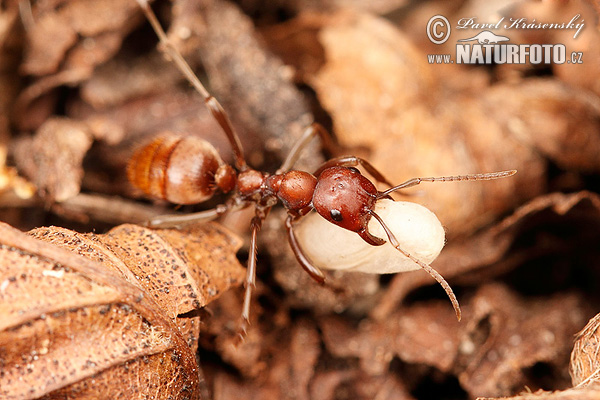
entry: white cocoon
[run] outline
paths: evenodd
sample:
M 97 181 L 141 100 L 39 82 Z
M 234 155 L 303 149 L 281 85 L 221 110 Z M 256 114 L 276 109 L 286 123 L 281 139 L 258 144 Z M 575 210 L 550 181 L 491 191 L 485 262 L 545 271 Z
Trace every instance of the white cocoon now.
M 295 226 L 295 233 L 303 251 L 317 267 L 324 269 L 349 270 L 381 274 L 402 272 L 421 269 L 418 264 L 406 257 L 391 245 L 384 230 L 374 217 L 370 219 L 368 232 L 387 241 L 383 246 L 371 246 L 355 233 L 332 224 L 313 211 Z M 383 198 L 376 203 L 375 210 L 394 234 L 403 250 L 421 261 L 429 264 L 439 255 L 445 243 L 445 232 L 438 218 L 428 209 L 418 204 L 409 202 L 398 202 Z

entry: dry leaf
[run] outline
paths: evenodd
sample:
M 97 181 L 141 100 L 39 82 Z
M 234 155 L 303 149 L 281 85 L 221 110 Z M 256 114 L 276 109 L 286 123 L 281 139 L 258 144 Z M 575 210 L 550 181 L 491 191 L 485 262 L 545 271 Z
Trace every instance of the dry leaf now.
M 37 79 L 22 91 L 15 105 L 15 121 L 25 130 L 37 128 L 51 112 L 57 100 L 49 94 L 57 87 L 66 84 L 73 85 L 81 82 L 92 75 L 94 67 L 106 61 L 118 51 L 125 35 L 131 31 L 141 20 L 141 14 L 137 2 L 124 2 L 112 0 L 91 1 L 75 0 L 63 4 L 54 2 L 33 3 L 31 10 L 31 18 L 33 22 L 26 31 L 27 42 L 24 59 L 20 68 L 22 73 L 36 76 Z M 31 118 L 32 114 L 40 114 L 37 118 Z
M 568 387 L 568 381 L 565 372 L 573 334 L 586 318 L 589 311 L 585 306 L 581 297 L 573 294 L 563 294 L 541 299 L 520 299 L 501 286 L 490 285 L 481 288 L 471 302 L 471 312 L 464 312 L 470 316 L 466 324 L 461 326 L 463 333 L 459 347 L 461 353 L 457 363 L 461 370 L 458 376 L 463 388 L 473 396 L 494 396 L 509 395 L 526 386 L 535 389 L 540 383 L 535 381 L 535 372 L 531 370 L 540 365 L 550 370 L 546 375 L 546 379 L 553 379 L 554 387 Z
M 570 87 L 555 80 L 541 79 L 531 79 L 525 82 L 520 81 L 514 84 L 500 84 L 493 87 L 480 99 L 486 104 L 487 116 L 497 121 L 512 136 L 543 154 L 564 169 L 579 170 L 586 172 L 596 172 L 600 170 L 600 163 L 597 156 L 600 152 L 600 138 L 597 133 L 600 128 L 600 100 L 597 96 L 575 87 Z M 562 113 L 567 108 L 569 113 Z
M 243 271 L 234 255 L 240 242 L 217 225 L 209 224 L 186 231 L 155 231 L 131 225 L 121 225 L 105 235 L 82 234 L 56 227 L 35 229 L 27 236 L 5 225 L 0 228 L 3 261 L 0 281 L 1 313 L 0 345 L 2 352 L 3 373 L 0 380 L 4 398 L 56 398 L 61 396 L 98 397 L 100 393 L 109 398 L 144 396 L 197 398 L 199 394 L 198 369 L 195 358 L 200 320 L 197 311 L 232 286 L 241 283 Z
M 285 209 L 274 209 L 261 230 L 257 281 L 247 342 L 234 348 L 243 291 L 225 289 L 242 281 L 242 268 L 219 269 L 221 255 L 234 262 L 234 244 L 221 251 L 207 249 L 216 269 L 209 273 L 188 270 L 197 248 L 227 243 L 214 225 L 184 232 L 150 230 L 126 224 L 105 235 L 83 235 L 61 228 L 41 228 L 32 234 L 72 246 L 68 252 L 9 230 L 2 256 L 28 261 L 27 280 L 0 278 L 0 298 L 21 285 L 37 288 L 19 302 L 0 301 L 0 311 L 15 311 L 2 321 L 20 324 L 21 341 L 15 342 L 16 328 L 0 329 L 0 344 L 21 368 L 34 390 L 43 391 L 39 370 L 44 361 L 72 382 L 52 392 L 53 398 L 65 396 L 131 398 L 130 388 L 157 397 L 201 389 L 213 391 L 214 398 L 355 399 L 472 398 L 521 394 L 514 399 L 599 397 L 596 384 L 569 389 L 568 362 L 573 336 L 600 307 L 594 283 L 598 281 L 598 115 L 596 15 L 588 15 L 581 2 L 524 2 L 508 8 L 484 1 L 418 3 L 401 6 L 403 0 L 382 0 L 361 5 L 330 0 L 303 2 L 241 2 L 178 0 L 151 4 L 174 42 L 212 93 L 223 102 L 242 137 L 250 165 L 272 171 L 313 116 L 335 133 L 348 153 L 366 157 L 396 183 L 415 177 L 518 168 L 515 178 L 492 182 L 419 185 L 405 200 L 425 203 L 446 227 L 449 242 L 433 265 L 450 281 L 463 307 L 464 323 L 457 323 L 442 290 L 422 271 L 387 277 L 328 273 L 328 286 L 317 285 L 297 264 L 284 238 Z M 137 196 L 124 180 L 124 167 L 133 147 L 161 130 L 208 137 L 226 159 L 232 150 L 197 95 L 156 48 L 157 40 L 134 2 L 61 0 L 32 3 L 32 18 L 12 0 L 0 10 L 0 137 L 7 149 L 15 149 L 21 130 L 56 131 L 34 146 L 37 136 L 21 147 L 26 156 L 8 153 L 6 172 L 15 158 L 52 197 L 70 197 L 58 205 L 0 193 L 1 217 L 21 227 L 57 225 L 104 231 L 98 221 L 144 220 L 170 206 L 125 199 Z M 452 21 L 469 15 L 493 20 L 497 15 L 559 20 L 580 9 L 587 25 L 580 38 L 572 40 L 568 31 L 523 31 L 523 42 L 566 43 L 568 50 L 584 51 L 584 64 L 549 66 L 429 66 L 425 54 L 446 50 L 429 42 L 423 29 L 432 15 L 444 14 Z M 81 127 L 94 146 L 60 142 L 63 127 Z M 23 313 L 14 307 L 28 304 L 54 306 L 60 312 Z M 316 144 L 306 151 L 308 172 L 323 159 Z M 201 358 L 206 384 L 196 384 L 195 355 Z M 143 267 L 149 258 L 162 260 L 147 280 Z M 205 305 L 212 317 L 204 320 L 198 343 L 199 308 Z M 249 221 L 233 216 L 237 229 L 244 234 Z M 30 74 L 22 84 L 17 68 Z M 177 211 L 200 210 L 203 204 Z M 43 329 L 53 323 L 53 336 Z M 97 261 L 80 258 L 85 253 Z
M 489 285 L 481 288 L 475 296 L 464 304 L 463 322 L 457 323 L 448 305 L 439 301 L 402 308 L 382 321 L 363 320 L 356 329 L 349 328 L 348 323 L 338 318 L 324 317 L 321 324 L 324 343 L 333 355 L 346 358 L 359 357 L 362 372 L 369 375 L 381 375 L 386 373 L 395 356 L 412 365 L 427 365 L 445 373 L 457 374 L 463 388 L 472 396 L 483 395 L 493 396 L 510 394 L 524 385 L 535 388 L 536 382 L 529 376 L 528 369 L 542 363 L 559 372 L 569 353 L 571 336 L 585 317 L 587 310 L 579 297 L 572 295 L 560 295 L 550 299 L 525 300 L 519 298 L 501 285 Z M 567 382 L 564 376 L 559 377 L 563 383 Z
M 570 371 L 573 386 L 578 387 L 582 387 L 590 385 L 598 384 L 598 379 L 600 375 L 600 363 L 599 334 L 598 329 L 600 321 L 600 313 L 590 320 L 583 330 L 577 334 L 574 347 L 571 354 Z
M 63 118 L 53 118 L 47 120 L 40 128 L 36 135 L 32 138 L 22 139 L 17 145 L 14 151 L 18 166 L 33 182 L 38 189 L 39 195 L 45 199 L 48 203 L 64 201 L 78 194 L 80 190 L 80 186 L 83 175 L 82 162 L 85 155 L 92 144 L 92 138 L 86 124 Z
M 295 142 L 312 122 L 313 117 L 302 95 L 292 83 L 291 71 L 286 68 L 280 60 L 267 51 L 261 41 L 257 38 L 251 21 L 234 5 L 224 1 L 208 1 L 209 5 L 200 9 L 200 15 L 206 25 L 203 33 L 201 50 L 202 60 L 210 78 L 211 87 L 216 97 L 222 102 L 225 109 L 229 110 L 233 122 L 239 127 L 243 137 L 247 135 L 258 136 L 264 143 L 266 149 L 275 152 L 281 160 L 287 155 Z M 316 168 L 321 161 L 318 155 L 318 143 L 309 145 L 304 155 L 305 163 L 303 167 Z
M 552 392 L 540 390 L 533 393 L 526 393 L 512 397 L 492 398 L 488 398 L 478 397 L 477 400 L 594 400 L 599 398 L 600 394 L 600 387 L 586 387 L 584 388 L 569 389 L 562 391 L 556 391 Z
M 597 29 L 593 28 L 594 21 L 597 21 L 597 13 L 593 10 L 591 2 L 583 0 L 575 0 L 567 2 L 538 2 L 530 1 L 521 3 L 517 2 L 503 12 L 506 18 L 526 18 L 539 21 L 563 21 L 567 22 L 572 18 L 579 16 L 573 22 L 581 26 L 570 29 L 511 30 L 510 37 L 513 43 L 533 44 L 546 43 L 559 43 L 565 45 L 568 55 L 574 54 L 574 61 L 581 56 L 581 63 L 577 62 L 567 62 L 560 64 L 553 63 L 549 65 L 555 78 L 582 92 L 590 91 L 600 95 L 600 85 L 595 78 L 600 71 L 600 34 Z M 506 65 L 499 69 L 499 74 L 505 74 L 507 70 L 519 69 L 521 75 L 531 72 L 522 65 Z M 499 34 L 506 34 L 510 32 L 505 31 Z

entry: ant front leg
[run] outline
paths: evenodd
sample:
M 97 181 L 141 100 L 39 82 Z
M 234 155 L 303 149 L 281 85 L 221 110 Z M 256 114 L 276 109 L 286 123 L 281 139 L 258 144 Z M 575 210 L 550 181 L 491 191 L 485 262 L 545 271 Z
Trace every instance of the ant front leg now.
M 247 333 L 248 326 L 250 325 L 250 310 L 252 293 L 255 288 L 256 276 L 257 248 L 257 237 L 263 222 L 269 212 L 271 207 L 264 208 L 256 206 L 256 213 L 251 222 L 251 236 L 248 260 L 245 287 L 245 292 L 241 318 L 241 323 L 240 330 L 238 334 L 240 340 L 243 340 Z
M 341 156 L 327 161 L 320 166 L 314 173 L 317 178 L 325 169 L 338 166 L 343 167 L 355 167 L 359 165 L 361 166 L 376 180 L 389 186 L 393 185 L 384 177 L 382 173 L 377 170 L 371 163 L 364 159 L 359 157 L 353 156 Z
M 439 283 L 445 291 L 451 302 L 459 322 L 461 319 L 461 310 L 457 299 L 452 289 L 445 279 L 432 267 L 428 264 L 423 262 L 401 248 L 399 243 L 395 236 L 387 225 L 379 215 L 373 211 L 368 212 L 377 220 L 384 230 L 391 245 L 403 255 L 418 265 Z
M 243 154 L 243 149 L 238 135 L 234 130 L 229 118 L 219 102 L 208 92 L 179 51 L 170 41 L 152 9 L 149 5 L 147 0 L 137 0 L 140 7 L 148 19 L 159 39 L 161 46 L 161 50 L 165 52 L 171 59 L 186 79 L 204 99 L 206 106 L 214 118 L 218 123 L 228 138 L 234 154 L 235 164 L 238 170 L 245 171 L 248 167 Z
M 286 227 L 290 246 L 293 251 L 296 258 L 298 262 L 307 273 L 316 281 L 321 284 L 324 284 L 325 280 L 325 276 L 321 270 L 312 264 L 312 263 L 304 253 L 301 247 L 298 242 L 293 230 L 293 223 L 300 217 L 295 217 L 289 214 L 286 220 Z

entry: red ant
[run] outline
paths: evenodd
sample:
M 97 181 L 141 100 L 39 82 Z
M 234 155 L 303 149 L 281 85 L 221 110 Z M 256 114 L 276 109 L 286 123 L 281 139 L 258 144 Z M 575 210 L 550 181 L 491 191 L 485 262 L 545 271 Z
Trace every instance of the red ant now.
M 403 250 L 392 232 L 373 208 L 379 199 L 390 198 L 390 193 L 417 185 L 422 182 L 490 180 L 514 175 L 515 170 L 481 174 L 424 178 L 414 178 L 395 186 L 389 183 L 377 169 L 364 159 L 353 156 L 338 157 L 325 162 L 313 174 L 292 169 L 302 150 L 316 134 L 326 138 L 326 130 L 316 123 L 309 126 L 274 175 L 252 169 L 246 163 L 240 141 L 227 115 L 217 100 L 206 90 L 178 50 L 171 44 L 146 0 L 137 0 L 158 36 L 162 47 L 185 77 L 203 97 L 207 107 L 226 135 L 232 147 L 235 163 L 235 169 L 223 161 L 213 146 L 204 140 L 194 137 L 162 136 L 136 151 L 128 163 L 127 174 L 131 183 L 148 195 L 180 204 L 195 204 L 210 199 L 217 189 L 225 193 L 232 193 L 227 201 L 213 209 L 185 215 L 168 215 L 155 218 L 148 222 L 149 227 L 162 228 L 179 227 L 186 224 L 212 220 L 229 211 L 254 205 L 255 214 L 251 222 L 251 237 L 240 335 L 244 335 L 249 324 L 250 302 L 252 291 L 255 285 L 257 242 L 257 235 L 271 208 L 280 201 L 287 210 L 286 225 L 289 243 L 299 263 L 314 280 L 322 284 L 326 277 L 302 251 L 294 232 L 294 223 L 314 209 L 329 222 L 356 233 L 367 243 L 374 246 L 384 245 L 385 240 L 371 234 L 368 229 L 369 220 L 374 217 L 387 233 L 387 238 L 396 249 L 431 275 L 445 290 L 451 301 L 459 321 L 461 317 L 459 304 L 451 288 L 441 275 L 430 266 Z M 373 183 L 360 173 L 356 166 L 361 166 L 379 182 L 391 187 L 383 192 L 378 191 Z

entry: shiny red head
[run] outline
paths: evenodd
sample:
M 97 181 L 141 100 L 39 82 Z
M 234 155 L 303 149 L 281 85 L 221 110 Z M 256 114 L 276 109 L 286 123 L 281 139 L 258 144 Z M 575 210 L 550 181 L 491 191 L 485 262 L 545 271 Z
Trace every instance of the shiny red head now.
M 378 192 L 375 186 L 355 168 L 341 167 L 332 167 L 325 170 L 320 174 L 313 196 L 313 206 L 322 217 L 334 224 L 346 229 L 357 233 L 368 243 L 374 245 L 382 245 L 384 241 L 371 235 L 366 228 L 371 217 L 370 211 L 374 208 Z

